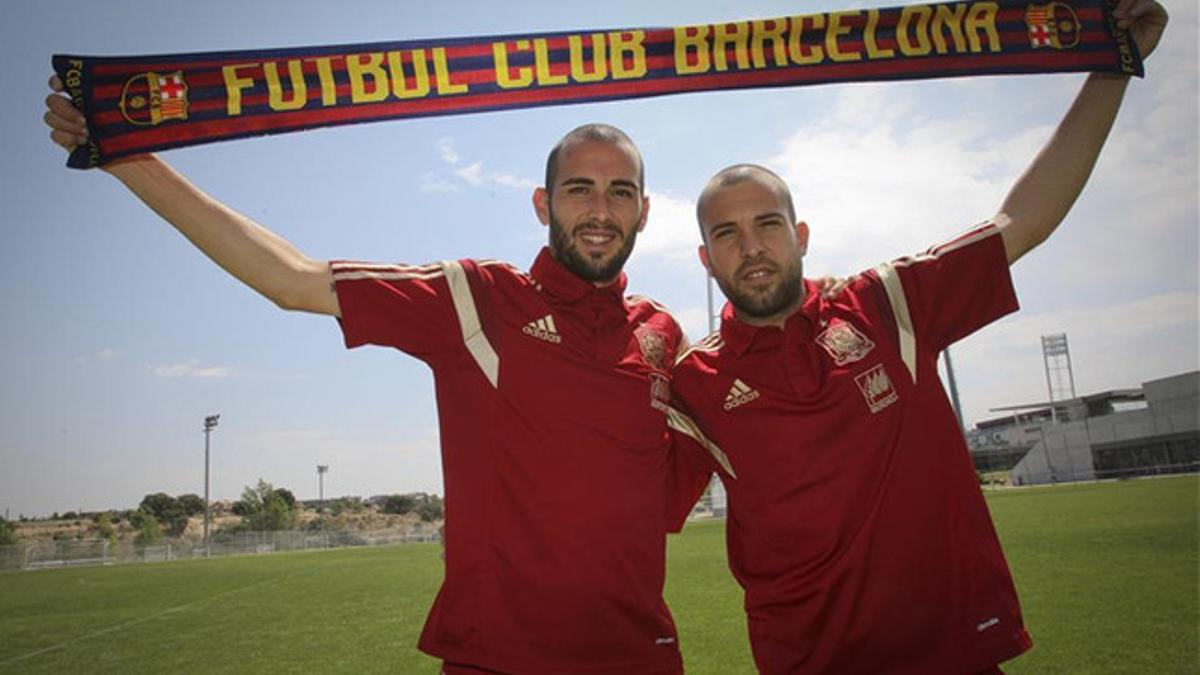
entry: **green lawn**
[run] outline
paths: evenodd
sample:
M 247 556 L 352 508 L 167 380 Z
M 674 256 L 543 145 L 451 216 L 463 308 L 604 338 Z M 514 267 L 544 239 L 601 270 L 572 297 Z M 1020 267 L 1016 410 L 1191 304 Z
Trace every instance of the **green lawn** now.
M 439 547 L 418 544 L 395 547 L 0 574 L 0 673 L 327 672 L 437 673 L 437 662 L 416 652 L 414 644 L 440 576 Z M 1013 569 L 1036 648 L 1005 667 L 1009 673 L 1196 673 L 1199 651 L 1197 520 L 1198 479 L 1191 477 L 991 492 L 988 498 Z M 738 590 L 725 569 L 722 522 L 697 522 L 671 540 L 667 595 L 677 620 L 690 674 L 752 673 Z

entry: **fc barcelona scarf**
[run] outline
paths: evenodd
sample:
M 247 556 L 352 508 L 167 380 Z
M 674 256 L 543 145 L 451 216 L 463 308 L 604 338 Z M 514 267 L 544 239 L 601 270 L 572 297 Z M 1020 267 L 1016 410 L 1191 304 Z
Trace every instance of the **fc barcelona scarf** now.
M 991 0 L 846 11 L 691 26 L 549 33 L 266 50 L 129 57 L 53 56 L 53 67 L 88 123 L 91 139 L 71 152 L 69 167 L 92 168 L 125 156 L 228 139 L 379 120 L 477 112 L 714 90 L 978 75 L 1086 71 L 1142 75 L 1142 61 L 1128 32 L 1118 29 L 1110 11 L 1116 0 Z

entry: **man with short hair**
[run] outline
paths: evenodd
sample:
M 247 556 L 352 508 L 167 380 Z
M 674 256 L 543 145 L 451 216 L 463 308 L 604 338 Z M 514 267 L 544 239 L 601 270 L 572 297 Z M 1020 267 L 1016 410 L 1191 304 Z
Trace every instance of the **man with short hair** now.
M 458 260 L 419 266 L 314 260 L 259 225 L 204 194 L 155 156 L 141 156 L 104 167 L 222 267 L 282 308 L 338 317 L 348 347 L 370 344 L 395 347 L 428 363 L 435 377 L 445 485 L 445 578 L 419 641 L 420 649 L 444 660 L 444 673 L 667 675 L 683 672 L 676 630 L 664 600 L 666 514 L 662 502 L 672 464 L 666 422 L 670 367 L 684 340 L 679 326 L 658 304 L 626 295 L 623 266 L 648 216 L 641 155 L 625 133 L 606 125 L 586 125 L 567 134 L 549 155 L 546 186 L 534 191 L 536 217 L 549 228 L 549 241 L 527 274 L 496 260 Z M 54 140 L 68 150 L 87 138 L 83 119 L 63 96 L 51 94 L 46 117 Z
M 947 346 L 1017 308 L 1008 267 L 1053 232 L 1082 190 L 1113 123 L 1129 78 L 1093 73 L 1053 136 L 990 220 L 919 255 L 883 264 L 852 279 L 836 298 L 823 298 L 801 274 L 810 228 L 797 218 L 788 188 L 778 176 L 759 166 L 737 165 L 719 172 L 706 186 L 696 208 L 703 238 L 699 257 L 728 298 L 720 331 L 697 343 L 678 360 L 672 385 L 682 444 L 691 446 L 691 457 L 722 473 L 728 492 L 727 538 L 730 568 L 744 590 L 749 634 L 756 664 L 764 674 L 999 673 L 998 665 L 1031 648 L 1012 580 L 954 414 L 941 387 L 935 360 Z M 1153 0 L 1121 0 L 1114 12 L 1148 56 L 1166 25 L 1166 12 Z

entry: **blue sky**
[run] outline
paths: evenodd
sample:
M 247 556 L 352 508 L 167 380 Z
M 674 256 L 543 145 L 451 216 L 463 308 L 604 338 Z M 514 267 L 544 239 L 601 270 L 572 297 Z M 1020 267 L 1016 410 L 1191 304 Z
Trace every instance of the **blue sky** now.
M 295 46 L 557 30 L 676 25 L 870 6 L 880 3 L 683 0 L 652 3 L 161 2 L 51 3 L 8 2 L 0 32 L 1 133 L 0 328 L 0 510 L 12 517 L 78 509 L 129 508 L 151 491 L 203 493 L 203 416 L 223 415 L 213 438 L 213 497 L 228 500 L 261 477 L 308 499 L 317 496 L 316 464 L 328 464 L 326 495 L 442 490 L 431 376 L 423 363 L 386 349 L 345 350 L 334 320 L 282 311 L 228 277 L 103 173 L 70 171 L 39 119 L 54 52 L 120 55 Z M 788 180 L 812 232 L 807 272 L 847 274 L 927 247 L 992 214 L 1062 115 L 1084 76 L 1055 75 L 718 93 L 363 125 L 171 151 L 164 157 L 207 191 L 279 233 L 314 257 L 419 262 L 460 257 L 498 257 L 526 267 L 546 238 L 529 205 L 548 150 L 561 134 L 583 122 L 604 121 L 626 129 L 645 154 L 652 215 L 628 267 L 632 291 L 653 296 L 670 306 L 694 340 L 706 334 L 704 277 L 695 257 L 694 197 L 712 172 L 732 162 L 753 161 L 771 166 Z M 1136 81 L 1088 188 L 1057 234 L 1013 269 L 1023 310 L 960 343 L 953 351 L 967 421 L 989 418 L 989 408 L 1045 398 L 1039 335 L 1068 332 L 1079 394 L 1129 385 L 1198 368 L 1197 8 L 1195 2 L 1172 2 L 1172 23 L 1144 81 Z

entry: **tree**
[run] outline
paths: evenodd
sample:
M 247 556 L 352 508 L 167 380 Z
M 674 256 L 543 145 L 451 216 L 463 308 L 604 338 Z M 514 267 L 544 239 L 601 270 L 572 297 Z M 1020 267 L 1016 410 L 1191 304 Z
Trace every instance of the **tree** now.
M 162 537 L 162 531 L 157 519 L 151 511 L 140 509 L 130 518 L 130 523 L 138 530 L 134 540 L 140 543 L 153 543 L 159 541 Z
M 281 498 L 288 507 L 291 510 L 295 511 L 297 501 L 294 495 L 290 490 L 281 487 L 274 490 L 275 494 Z
M 417 499 L 411 495 L 389 495 L 384 498 L 380 508 L 382 512 L 402 515 L 411 512 L 417 505 Z
M 178 502 L 188 516 L 194 516 L 205 512 L 205 504 L 203 499 L 197 495 L 189 493 L 189 494 L 180 495 L 177 499 Z
M 285 489 L 277 489 L 260 478 L 256 487 L 246 487 L 243 491 L 241 499 L 234 505 L 234 513 L 242 516 L 243 523 L 249 530 L 272 531 L 288 529 L 293 525 L 295 513 L 286 498 L 291 497 L 293 504 L 295 499 L 291 492 Z
M 414 510 L 423 522 L 432 522 L 436 520 L 442 519 L 444 514 L 442 500 L 438 495 L 422 495 L 423 498 Z
M 97 532 L 99 536 L 107 540 L 114 547 L 117 543 L 117 539 L 114 527 L 109 513 L 100 513 L 96 521 L 97 527 Z
M 16 530 L 12 523 L 0 516 L 0 546 L 16 545 L 19 539 L 16 533 Z
M 175 498 L 165 493 L 160 492 L 145 496 L 138 508 L 153 515 L 158 522 L 166 526 L 168 533 L 172 536 L 179 536 L 186 528 L 188 515 L 181 503 Z

